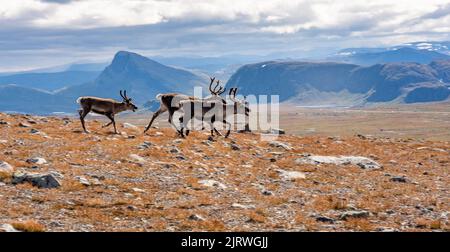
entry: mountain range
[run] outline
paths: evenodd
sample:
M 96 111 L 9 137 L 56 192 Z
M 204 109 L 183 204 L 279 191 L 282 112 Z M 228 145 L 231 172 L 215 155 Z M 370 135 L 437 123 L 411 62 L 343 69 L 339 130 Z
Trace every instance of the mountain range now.
M 290 102 L 307 105 L 350 105 L 385 102 L 401 102 L 408 103 L 438 101 L 446 100 L 450 94 L 450 60 L 440 60 L 429 64 L 409 63 L 398 63 L 378 64 L 370 66 L 362 66 L 353 64 L 341 63 L 282 62 L 272 61 L 246 65 L 240 68 L 228 81 L 227 86 L 240 87 L 240 93 L 246 95 L 252 94 L 257 95 L 278 94 L 281 102 Z
M 90 81 L 81 84 L 71 85 L 55 92 L 51 92 L 47 90 L 36 89 L 43 86 L 35 83 L 32 85 L 20 85 L 14 84 L 0 85 L 0 111 L 14 111 L 27 113 L 46 114 L 54 112 L 63 112 L 74 113 L 78 107 L 75 101 L 80 96 L 94 96 L 115 98 L 120 101 L 119 90 L 127 90 L 128 96 L 132 98 L 136 104 L 142 105 L 150 100 L 155 99 L 156 94 L 167 92 L 177 92 L 193 94 L 194 86 L 200 86 L 204 87 L 207 83 L 206 79 L 189 71 L 166 66 L 135 53 L 130 52 L 120 51 L 114 57 L 110 65 Z M 65 72 L 66 76 L 73 71 Z
M 226 75 L 231 76 L 226 85 L 240 87 L 240 94 L 264 95 L 268 94 L 279 95 L 281 102 L 290 102 L 302 105 L 321 105 L 326 104 L 351 106 L 375 103 L 395 102 L 406 103 L 439 101 L 446 100 L 450 93 L 450 61 L 443 45 L 418 43 L 391 50 L 393 48 L 367 48 L 351 49 L 353 55 L 369 55 L 366 60 L 382 61 L 380 57 L 371 57 L 375 54 L 384 55 L 394 61 L 393 55 L 404 53 L 411 59 L 418 62 L 402 62 L 404 58 L 396 58 L 399 62 L 370 64 L 371 65 L 342 62 L 316 62 L 287 60 L 267 61 L 242 65 L 246 59 L 239 59 Z M 232 59 L 220 60 L 213 57 L 205 60 L 206 68 L 200 59 L 190 63 L 185 59 L 164 59 L 169 66 L 132 52 L 121 51 L 116 53 L 111 63 L 76 64 L 59 68 L 60 72 L 47 72 L 37 71 L 4 75 L 0 76 L 0 111 L 13 111 L 40 114 L 49 114 L 55 112 L 74 113 L 79 106 L 74 101 L 80 96 L 87 95 L 120 99 L 119 90 L 126 89 L 138 106 L 156 107 L 154 100 L 157 93 L 174 92 L 192 94 L 195 86 L 205 87 L 209 82 L 208 75 L 215 75 L 207 70 L 209 61 L 212 71 L 218 72 L 219 67 L 232 63 Z M 184 62 L 181 67 L 175 66 L 176 62 Z M 421 55 L 419 59 L 415 59 L 416 55 Z M 191 65 L 195 70 L 188 69 Z

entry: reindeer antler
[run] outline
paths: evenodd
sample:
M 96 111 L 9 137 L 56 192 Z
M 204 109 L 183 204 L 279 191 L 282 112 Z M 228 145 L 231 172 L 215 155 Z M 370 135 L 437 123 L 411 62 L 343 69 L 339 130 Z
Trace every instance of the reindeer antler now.
M 209 90 L 213 96 L 214 95 L 220 96 L 224 91 L 225 93 L 226 88 L 225 88 L 221 86 L 220 87 L 219 86 L 220 84 L 220 80 L 218 80 L 217 79 L 216 84 L 214 88 L 211 88 L 213 83 L 214 83 L 215 78 L 211 78 L 210 77 L 211 81 L 209 88 Z M 220 88 L 218 89 L 217 90 L 218 86 Z
M 127 99 L 123 96 L 122 91 L 122 90 L 120 90 L 120 95 L 123 99 Z
M 214 94 L 214 92 L 211 88 L 215 80 L 215 77 L 210 77 L 211 82 L 210 82 L 209 86 L 209 90 L 211 94 Z
M 235 87 L 236 88 L 231 88 L 229 94 L 231 100 L 234 101 L 235 101 L 236 91 L 237 93 L 237 88 Z

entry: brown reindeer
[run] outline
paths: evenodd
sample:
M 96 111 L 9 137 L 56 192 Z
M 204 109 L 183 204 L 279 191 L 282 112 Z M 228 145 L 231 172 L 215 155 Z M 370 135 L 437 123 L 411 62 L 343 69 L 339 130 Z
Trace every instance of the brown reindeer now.
M 124 91 L 122 95 L 122 90 L 120 90 L 120 95 L 124 100 L 121 102 L 111 99 L 107 99 L 95 97 L 80 97 L 77 99 L 77 103 L 80 104 L 81 108 L 79 111 L 80 118 L 83 129 L 85 133 L 90 133 L 86 130 L 84 118 L 92 111 L 97 114 L 105 115 L 107 117 L 112 121 L 102 126 L 104 128 L 112 124 L 113 124 L 114 128 L 114 133 L 118 134 L 116 127 L 114 116 L 119 113 L 128 110 L 132 110 L 134 113 L 138 108 L 132 103 L 132 99 L 127 97 L 126 91 Z
M 169 117 L 168 119 L 169 123 L 173 125 L 173 114 L 180 109 L 180 102 L 186 100 L 191 100 L 189 101 L 198 100 L 202 100 L 198 98 L 181 94 L 173 93 L 168 93 L 166 94 L 159 94 L 155 97 L 160 101 L 160 107 L 153 115 L 148 125 L 144 131 L 145 134 L 150 128 L 154 120 L 161 114 L 167 111 L 169 112 Z M 214 88 L 211 88 L 215 81 L 215 77 L 210 77 L 210 81 L 209 90 L 211 95 L 203 100 L 220 100 L 226 102 L 219 96 L 225 92 L 226 88 L 219 86 L 220 82 L 218 79 Z

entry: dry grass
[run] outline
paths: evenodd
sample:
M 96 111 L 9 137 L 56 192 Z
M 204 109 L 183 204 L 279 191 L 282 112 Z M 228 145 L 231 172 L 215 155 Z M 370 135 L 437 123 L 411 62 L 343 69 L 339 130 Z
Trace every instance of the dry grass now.
M 33 220 L 26 220 L 28 221 L 18 222 L 14 222 L 10 224 L 17 230 L 25 232 L 45 232 L 46 230 L 44 226 L 38 222 Z
M 450 224 L 443 214 L 450 211 L 448 201 L 450 178 L 449 178 L 450 142 L 402 138 L 342 136 L 335 138 L 320 135 L 304 136 L 284 135 L 277 140 L 295 147 L 290 151 L 272 147 L 260 139 L 260 134 L 232 134 L 229 140 L 219 137 L 207 145 L 208 132 L 193 132 L 188 138 L 179 140 L 171 128 L 151 129 L 147 135 L 119 128 L 135 138 L 111 134 L 110 129 L 101 129 L 101 122 L 88 120 L 88 126 L 92 133 L 88 135 L 76 132 L 80 127 L 78 120 L 73 120 L 67 125 L 59 118 L 47 118 L 47 124 L 34 117 L 38 123 L 32 127 L 47 134 L 49 138 L 29 134 L 29 129 L 16 127 L 19 122 L 26 120 L 28 116 L 11 116 L 0 113 L 0 119 L 10 122 L 10 127 L 0 126 L 0 138 L 8 141 L 7 149 L 0 151 L 0 160 L 6 161 L 17 170 L 42 173 L 55 171 L 61 174 L 62 187 L 50 190 L 37 188 L 28 183 L 12 186 L 6 174 L 0 197 L 0 223 L 22 223 L 22 219 L 38 220 L 42 230 L 55 231 L 274 231 L 282 230 L 303 231 L 373 231 L 380 227 L 389 227 L 404 231 L 447 231 Z M 354 155 L 372 157 L 385 167 L 381 170 L 364 170 L 354 165 L 321 165 L 297 164 L 294 160 L 306 153 L 321 155 Z M 366 218 L 340 220 L 339 215 L 351 209 L 367 210 L 373 214 Z M 276 170 L 304 171 L 306 178 L 293 181 L 284 180 Z M 33 168 L 24 160 L 36 156 L 44 158 L 50 163 Z M 218 181 L 227 187 L 206 187 L 198 182 L 206 179 Z M 407 176 L 408 183 L 391 182 L 391 176 Z M 83 176 L 91 182 L 91 186 L 81 185 L 76 176 Z M 137 154 L 146 160 L 141 164 L 131 159 L 129 154 Z M 333 223 L 316 221 L 316 216 L 325 216 L 335 220 Z M 231 141 L 235 141 L 242 151 L 235 151 L 230 148 Z M 152 143 L 149 149 L 137 149 L 145 141 Z M 179 155 L 167 151 L 173 147 L 180 149 Z M 192 214 L 202 216 L 203 220 L 191 219 Z M 181 154 L 186 160 L 176 159 Z M 234 207 L 237 202 L 243 207 Z M 271 152 L 282 152 L 276 155 Z

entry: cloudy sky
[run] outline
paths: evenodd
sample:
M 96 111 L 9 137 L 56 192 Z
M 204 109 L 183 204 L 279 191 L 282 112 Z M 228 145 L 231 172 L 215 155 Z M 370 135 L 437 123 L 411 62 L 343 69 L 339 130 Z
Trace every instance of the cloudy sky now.
M 8 1 L 4 0 L 0 5 L 0 72 L 19 70 L 56 65 L 79 61 L 108 61 L 117 50 L 129 50 L 148 55 L 191 55 L 214 56 L 229 54 L 275 55 L 280 52 L 308 57 L 346 47 L 392 45 L 415 41 L 429 41 L 450 40 L 450 0 L 383 0 L 371 1 L 361 0 L 343 1 L 319 0 L 180 0 L 22 0 Z

